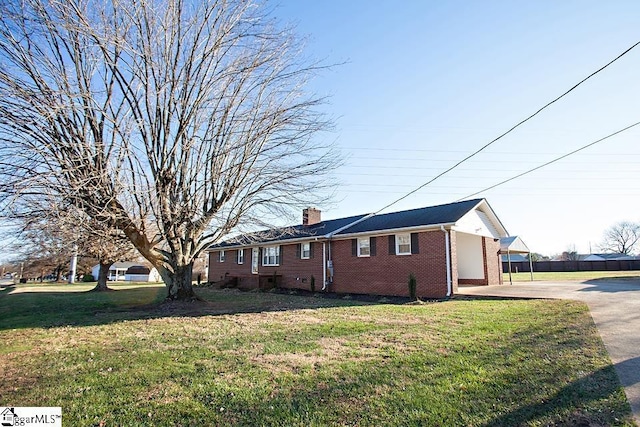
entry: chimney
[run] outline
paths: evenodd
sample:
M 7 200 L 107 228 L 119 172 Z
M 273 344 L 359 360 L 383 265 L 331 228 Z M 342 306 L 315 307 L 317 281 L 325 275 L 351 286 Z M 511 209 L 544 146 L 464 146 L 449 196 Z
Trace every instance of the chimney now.
M 321 222 L 321 211 L 317 209 L 309 207 L 310 208 L 303 209 L 303 225 L 313 225 L 318 223 Z

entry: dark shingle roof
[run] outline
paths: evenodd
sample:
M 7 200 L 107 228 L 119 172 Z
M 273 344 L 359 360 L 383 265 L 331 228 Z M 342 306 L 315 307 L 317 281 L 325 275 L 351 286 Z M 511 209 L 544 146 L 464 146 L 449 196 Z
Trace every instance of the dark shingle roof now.
M 128 268 L 125 274 L 140 275 L 145 275 L 150 274 L 150 269 L 146 267 L 137 265 Z
M 475 199 L 466 201 L 434 206 L 378 215 L 372 217 L 345 230 L 341 231 L 338 235 L 404 228 L 454 223 L 476 206 L 483 199 Z
M 218 244 L 212 245 L 211 249 L 259 243 L 264 243 L 325 236 L 339 231 L 335 236 L 386 230 L 454 223 L 480 203 L 484 199 L 476 199 L 459 202 L 372 216 L 341 231 L 340 229 L 366 217 L 365 214 L 324 221 L 310 226 L 298 225 L 243 235 Z
M 221 248 L 238 245 L 248 245 L 254 243 L 265 243 L 290 240 L 294 239 L 320 237 L 327 235 L 366 216 L 365 214 L 348 217 L 323 221 L 319 223 L 307 226 L 303 225 L 298 225 L 257 232 L 239 236 L 224 242 L 211 246 L 211 248 Z

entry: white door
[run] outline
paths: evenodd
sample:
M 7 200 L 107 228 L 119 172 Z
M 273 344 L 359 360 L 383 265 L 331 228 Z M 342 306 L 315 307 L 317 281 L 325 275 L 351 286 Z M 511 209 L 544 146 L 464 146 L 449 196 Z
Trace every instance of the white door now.
M 251 270 L 252 274 L 258 274 L 259 258 L 259 248 L 255 247 L 256 248 L 252 248 L 252 261 Z

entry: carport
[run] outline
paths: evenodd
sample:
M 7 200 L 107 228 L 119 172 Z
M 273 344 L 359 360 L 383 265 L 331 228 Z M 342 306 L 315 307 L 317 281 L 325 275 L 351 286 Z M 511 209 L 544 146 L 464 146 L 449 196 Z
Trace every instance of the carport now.
M 500 254 L 506 254 L 508 263 L 509 279 L 510 284 L 512 285 L 511 261 L 510 254 L 531 254 L 529 249 L 519 236 L 509 236 L 511 237 L 500 238 Z M 531 277 L 531 281 L 535 280 L 533 279 L 533 269 L 531 256 L 529 256 L 530 271 Z

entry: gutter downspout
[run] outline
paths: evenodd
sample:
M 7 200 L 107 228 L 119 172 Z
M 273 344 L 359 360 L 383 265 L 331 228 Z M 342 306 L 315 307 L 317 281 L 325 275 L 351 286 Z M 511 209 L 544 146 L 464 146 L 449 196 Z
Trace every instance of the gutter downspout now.
M 509 277 L 510 285 L 513 285 L 511 269 L 512 269 L 511 264 L 510 254 L 510 250 L 508 247 L 507 249 L 508 263 Z
M 325 280 L 325 283 L 323 285 L 322 291 L 326 290 L 329 284 L 329 280 L 331 280 L 332 282 L 333 276 L 333 267 L 332 263 L 331 246 L 331 240 L 329 237 L 327 250 L 328 256 L 325 272 L 325 276 L 323 277 L 327 277 L 326 276 L 327 271 L 329 271 L 330 277 L 329 279 Z
M 327 265 L 326 260 L 327 262 L 326 251 L 326 242 L 322 241 L 323 259 L 323 284 L 322 291 L 326 291 L 325 290 L 327 286 L 327 276 L 326 278 L 327 270 Z
M 452 285 L 451 270 L 450 247 L 450 239 L 449 234 L 445 228 L 442 225 L 440 228 L 445 234 L 445 246 L 446 262 L 447 284 L 447 292 L 446 296 L 449 297 L 452 295 Z

